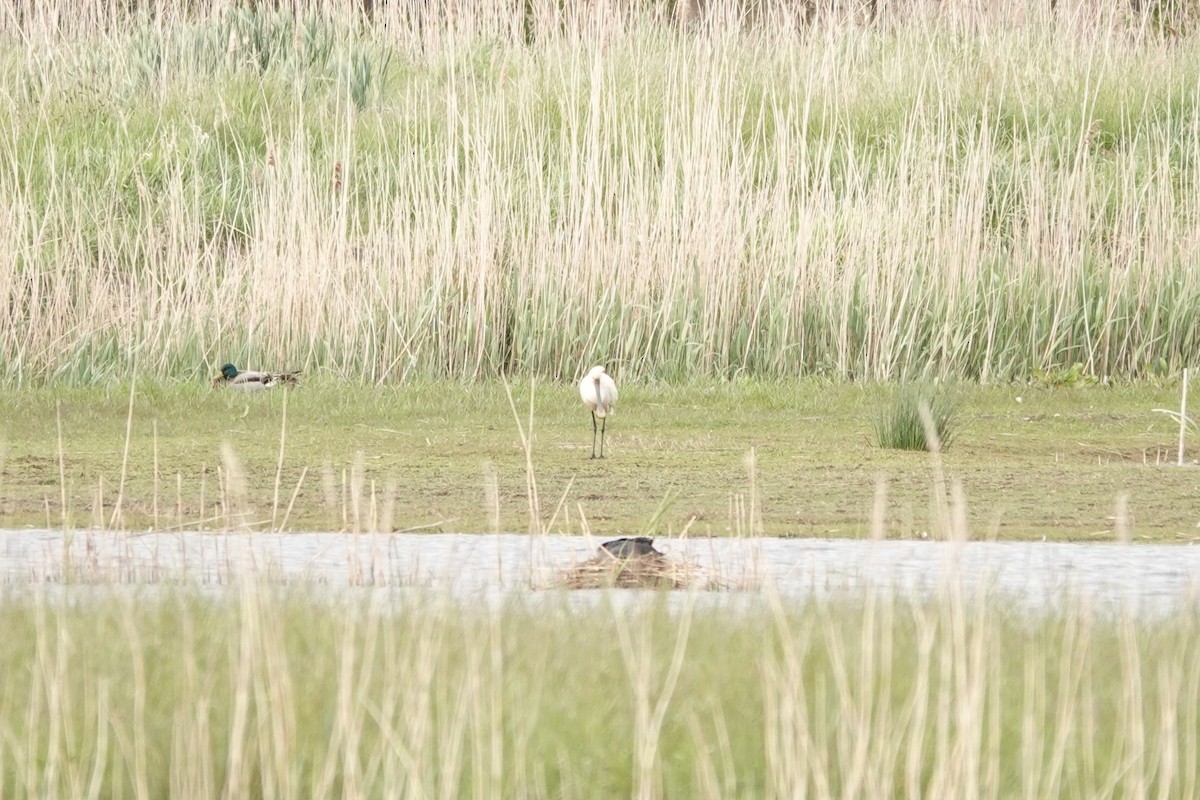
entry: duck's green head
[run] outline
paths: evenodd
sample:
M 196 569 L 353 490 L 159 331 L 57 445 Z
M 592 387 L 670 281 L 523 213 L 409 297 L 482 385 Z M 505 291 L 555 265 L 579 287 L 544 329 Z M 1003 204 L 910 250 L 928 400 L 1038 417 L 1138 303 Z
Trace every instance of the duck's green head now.
M 227 380 L 231 380 L 238 375 L 238 371 L 235 365 L 231 363 L 226 363 L 221 368 L 221 375 Z

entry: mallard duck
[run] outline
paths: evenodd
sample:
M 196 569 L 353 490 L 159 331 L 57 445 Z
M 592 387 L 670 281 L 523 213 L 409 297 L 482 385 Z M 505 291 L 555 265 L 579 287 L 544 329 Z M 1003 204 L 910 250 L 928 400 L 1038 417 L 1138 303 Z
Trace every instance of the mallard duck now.
M 233 363 L 227 363 L 221 367 L 221 374 L 214 379 L 213 386 L 218 387 L 222 386 L 245 391 L 258 391 L 280 385 L 297 385 L 300 370 L 282 373 L 273 373 L 257 371 L 239 371 Z

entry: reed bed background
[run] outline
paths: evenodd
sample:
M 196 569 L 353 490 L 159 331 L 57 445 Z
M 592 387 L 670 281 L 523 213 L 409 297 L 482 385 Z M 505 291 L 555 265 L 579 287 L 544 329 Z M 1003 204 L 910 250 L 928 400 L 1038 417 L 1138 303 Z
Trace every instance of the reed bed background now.
M 552 593 L 491 606 L 429 595 L 339 594 L 335 599 L 305 590 L 282 591 L 252 582 L 218 596 L 191 589 L 105 589 L 83 604 L 9 588 L 0 605 L 0 667 L 6 677 L 0 704 L 0 779 L 5 797 L 317 797 L 796 797 L 1194 797 L 1198 788 L 1200 637 L 1195 607 L 1149 620 L 1095 612 L 1084 601 L 1024 617 L 998 597 L 966 597 L 952 587 L 920 602 L 875 595 L 815 600 L 794 607 L 766 602 L 734 614 L 643 595 L 637 602 L 568 604 Z
M 134 369 L 193 380 L 227 360 L 384 383 L 415 376 L 473 379 L 505 372 L 570 379 L 582 363 L 606 362 L 627 376 L 655 378 L 810 375 L 860 379 L 926 374 L 994 380 L 1079 361 L 1095 375 L 1135 376 L 1178 369 L 1200 349 L 1200 191 L 1200 36 L 1170 4 L 1109 2 L 887 3 L 873 24 L 847 4 L 819 14 L 803 4 L 711 4 L 691 25 L 680 25 L 673 5 L 477 0 L 448 4 L 375 3 L 369 15 L 352 4 L 314 3 L 297 9 L 229 3 L 102 4 L 0 0 L 0 296 L 10 323 L 0 328 L 0 381 L 106 383 Z

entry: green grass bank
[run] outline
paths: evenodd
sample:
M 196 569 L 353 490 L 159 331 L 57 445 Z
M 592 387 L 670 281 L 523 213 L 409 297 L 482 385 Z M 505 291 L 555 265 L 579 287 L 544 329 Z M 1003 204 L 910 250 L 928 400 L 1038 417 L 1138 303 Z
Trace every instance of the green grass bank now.
M 1078 362 L 1096 377 L 1173 375 L 1200 351 L 1200 191 L 1200 34 L 1171 3 L 893 3 L 875 25 L 848 14 L 786 14 L 804 4 L 759 4 L 753 21 L 715 11 L 706 22 L 680 28 L 664 3 L 522 3 L 378 4 L 374 17 L 333 12 L 329 3 L 296 15 L 247 4 L 168 2 L 125 18 L 117 5 L 0 0 L 0 262 L 0 383 L 114 384 L 132 372 L 195 380 L 226 361 L 318 369 L 367 383 L 522 374 L 567 381 L 589 363 L 617 364 L 630 377 L 674 381 L 733 377 L 875 379 L 924 374 L 1000 381 Z
M 297 388 L 247 396 L 194 384 L 136 383 L 131 406 L 129 387 L 9 391 L 0 396 L 0 527 L 184 528 L 376 531 L 415 530 L 677 535 L 870 536 L 875 519 L 886 537 L 943 537 L 948 507 L 962 507 L 971 537 L 1116 540 L 1124 527 L 1135 540 L 1190 541 L 1200 535 L 1198 448 L 1194 432 L 1187 438 L 1186 467 L 1176 467 L 1178 424 L 1161 410 L 1179 408 L 1179 386 L 961 387 L 953 391 L 959 435 L 937 463 L 927 453 L 881 449 L 875 443 L 874 419 L 891 402 L 896 386 L 832 384 L 812 381 L 701 383 L 686 386 L 623 382 L 616 414 L 609 420 L 605 460 L 590 460 L 591 419 L 572 384 L 536 383 L 511 386 L 516 417 L 501 382 L 433 382 L 394 387 L 349 386 L 316 374 Z M 883 481 L 882 517 L 875 513 Z

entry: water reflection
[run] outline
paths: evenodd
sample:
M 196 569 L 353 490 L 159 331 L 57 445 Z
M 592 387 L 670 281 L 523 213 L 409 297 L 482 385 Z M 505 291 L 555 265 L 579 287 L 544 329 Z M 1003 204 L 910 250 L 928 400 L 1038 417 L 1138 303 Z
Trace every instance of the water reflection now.
M 495 596 L 550 585 L 573 565 L 592 556 L 600 540 L 561 536 L 456 534 L 200 533 L 148 534 L 44 531 L 0 531 L 0 575 L 6 584 L 73 581 L 86 582 L 151 583 L 180 579 L 204 585 L 223 585 L 245 575 L 266 575 L 273 579 L 329 585 L 443 589 L 461 595 Z M 1191 546 L 994 542 L 964 543 L 798 539 L 658 539 L 655 545 L 672 558 L 691 560 L 736 591 L 717 594 L 712 600 L 732 604 L 774 589 L 782 596 L 801 598 L 870 586 L 912 596 L 935 593 L 951 577 L 959 577 L 965 590 L 995 589 L 1036 607 L 1057 604 L 1066 598 L 1083 596 L 1095 603 L 1150 611 L 1195 601 L 1200 587 L 1200 548 Z

